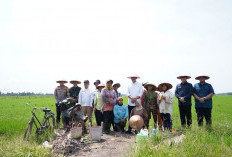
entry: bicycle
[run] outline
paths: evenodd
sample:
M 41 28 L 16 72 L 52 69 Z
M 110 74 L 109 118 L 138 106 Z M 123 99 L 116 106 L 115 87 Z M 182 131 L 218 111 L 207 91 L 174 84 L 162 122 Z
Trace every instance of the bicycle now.
M 32 129 L 33 125 L 33 123 L 36 127 L 36 134 L 40 134 L 44 132 L 46 130 L 50 130 L 52 132 L 54 130 L 55 126 L 55 122 L 54 113 L 51 112 L 51 110 L 46 108 L 47 107 L 38 108 L 34 107 L 27 103 L 25 103 L 25 105 L 29 106 L 34 110 L 30 111 L 32 112 L 32 117 L 29 122 L 24 135 L 24 139 L 26 139 L 28 140 L 31 134 Z M 45 112 L 42 123 L 39 120 L 35 114 L 35 111 L 38 109 L 42 109 L 44 113 Z M 37 124 L 36 122 L 37 120 Z

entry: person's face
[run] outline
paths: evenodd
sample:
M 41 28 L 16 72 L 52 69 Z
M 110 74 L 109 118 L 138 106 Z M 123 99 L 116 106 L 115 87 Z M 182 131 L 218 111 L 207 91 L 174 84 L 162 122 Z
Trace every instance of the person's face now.
M 162 91 L 166 91 L 167 90 L 167 86 L 165 85 L 162 86 Z
M 206 79 L 205 77 L 200 77 L 199 80 L 201 83 L 204 83 Z
M 103 91 L 101 90 L 105 87 L 99 87 L 98 90 L 101 91 Z
M 119 87 L 118 85 L 117 85 L 113 87 L 115 91 L 117 91 Z
M 84 83 L 85 90 L 86 89 L 88 89 L 89 85 L 89 83 Z
M 152 90 L 152 86 L 151 85 L 147 85 L 149 86 L 147 87 L 150 92 Z
M 187 77 L 182 77 L 180 78 L 182 83 L 185 83 L 187 81 Z
M 76 83 L 75 81 L 73 84 L 74 87 L 77 87 L 78 85 L 77 81 Z
M 118 100 L 118 105 L 121 106 L 123 105 L 123 99 L 122 98 Z
M 100 83 L 96 82 L 95 85 L 96 89 L 97 87 Z
M 60 86 L 64 86 L 64 82 L 60 82 Z
M 132 82 L 136 82 L 137 78 L 135 77 L 133 77 L 131 78 Z
M 108 89 L 109 88 L 112 87 L 112 83 L 113 84 L 110 80 L 107 84 Z

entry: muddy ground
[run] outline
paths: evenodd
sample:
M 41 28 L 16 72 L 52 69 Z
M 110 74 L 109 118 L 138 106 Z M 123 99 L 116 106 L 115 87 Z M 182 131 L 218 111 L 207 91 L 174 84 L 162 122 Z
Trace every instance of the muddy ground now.
M 89 135 L 85 136 L 81 139 L 75 139 L 69 138 L 68 134 L 63 131 L 65 130 L 56 130 L 56 133 L 57 137 L 52 143 L 52 148 L 53 156 L 67 156 L 71 157 L 74 156 L 78 156 L 83 157 L 81 156 L 100 157 L 108 156 L 112 157 L 116 157 L 129 156 L 128 152 L 128 148 L 129 150 L 136 144 L 135 142 L 136 136 L 134 135 L 130 135 L 123 133 L 117 133 L 113 132 L 107 135 L 105 134 L 101 137 L 101 141 L 91 141 L 91 139 Z

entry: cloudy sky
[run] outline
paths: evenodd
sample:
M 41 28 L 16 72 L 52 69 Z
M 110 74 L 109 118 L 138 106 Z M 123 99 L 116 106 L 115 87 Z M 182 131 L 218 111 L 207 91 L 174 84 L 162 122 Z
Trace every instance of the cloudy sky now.
M 0 91 L 5 92 L 20 92 L 24 91 L 35 92 L 52 93 L 57 85 L 55 81 L 64 78 L 68 80 L 75 79 L 83 80 L 89 79 L 92 84 L 97 78 L 104 82 L 109 78 L 122 84 L 120 91 L 124 94 L 130 80 L 126 78 L 130 73 L 135 72 L 141 76 L 140 82 L 150 81 L 157 85 L 160 83 L 168 81 L 175 86 L 179 81 L 175 77 L 180 74 L 188 74 L 193 77 L 188 81 L 194 84 L 197 82 L 194 78 L 200 73 L 206 73 L 212 77 L 208 82 L 212 84 L 216 93 L 227 92 L 232 92 L 232 74 L 231 70 L 232 64 L 232 0 L 172 0 L 168 1 L 158 0 L 64 0 L 0 0 Z

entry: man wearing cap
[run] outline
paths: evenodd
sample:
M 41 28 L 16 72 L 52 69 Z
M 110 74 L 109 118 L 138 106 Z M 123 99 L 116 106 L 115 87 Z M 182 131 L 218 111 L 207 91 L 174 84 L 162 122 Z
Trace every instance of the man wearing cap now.
M 113 86 L 114 91 L 116 92 L 117 98 L 120 97 L 121 97 L 121 93 L 119 91 L 118 93 L 118 88 L 120 88 L 120 83 L 115 83 Z
M 70 88 L 69 92 L 70 96 L 72 99 L 72 104 L 74 104 L 78 102 L 78 99 L 79 93 L 81 89 L 81 88 L 77 85 L 81 83 L 81 82 L 77 80 L 73 80 L 69 82 L 74 85 L 73 86 L 73 87 Z
M 57 87 L 54 92 L 54 96 L 56 100 L 56 111 L 57 113 L 56 118 L 56 122 L 59 123 L 60 121 L 61 110 L 60 109 L 59 102 L 60 102 L 65 99 L 69 96 L 69 91 L 68 86 L 67 88 L 64 84 L 68 82 L 65 80 L 57 80 L 59 81 L 55 81 L 61 85 L 57 86 Z
M 101 82 L 100 80 L 96 80 L 94 83 L 95 89 L 92 93 L 91 96 L 91 103 L 94 104 L 94 102 L 95 96 L 98 91 L 98 85 L 102 83 Z
M 196 83 L 194 86 L 193 95 L 195 99 L 195 106 L 197 115 L 198 125 L 198 126 L 202 126 L 203 124 L 203 119 L 205 116 L 206 121 L 206 125 L 211 126 L 212 122 L 211 118 L 212 106 L 212 98 L 214 94 L 214 90 L 211 84 L 205 82 L 206 79 L 207 81 L 210 77 L 206 75 L 203 74 L 198 76 L 194 79 L 199 80 L 199 83 Z
M 102 89 L 106 86 L 103 84 L 99 84 L 97 87 L 98 90 L 96 94 L 95 93 L 94 104 L 94 108 L 95 116 L 97 124 L 97 126 L 101 126 L 101 124 L 103 120 L 102 108 L 103 102 L 101 93 Z
M 85 116 L 88 115 L 89 121 L 91 124 L 92 122 L 92 116 L 93 108 L 91 100 L 91 95 L 92 93 L 90 89 L 89 88 L 89 82 L 90 81 L 86 80 L 84 82 L 84 88 L 80 90 L 79 97 L 79 103 L 81 104 L 82 108 L 82 110 Z
M 191 98 L 193 94 L 193 88 L 192 84 L 187 82 L 187 79 L 189 79 L 192 77 L 185 75 L 181 75 L 183 76 L 179 76 L 176 78 L 181 80 L 181 83 L 176 86 L 175 93 L 176 98 L 177 96 L 178 101 L 180 117 L 182 127 L 185 128 L 186 126 L 186 119 L 187 121 L 187 126 L 190 127 L 192 123 L 191 107 L 192 105 Z
M 143 93 L 143 89 L 142 85 L 136 80 L 140 78 L 137 74 L 132 74 L 132 75 L 128 77 L 132 82 L 129 86 L 127 91 L 128 99 L 128 106 L 129 116 L 133 108 L 135 108 L 135 102 L 140 99 Z M 131 133 L 131 128 L 129 125 L 127 133 Z

